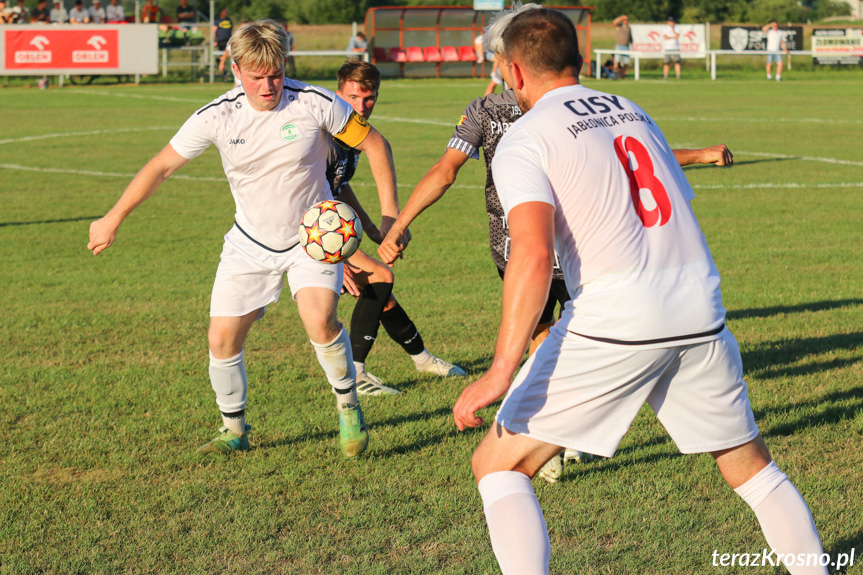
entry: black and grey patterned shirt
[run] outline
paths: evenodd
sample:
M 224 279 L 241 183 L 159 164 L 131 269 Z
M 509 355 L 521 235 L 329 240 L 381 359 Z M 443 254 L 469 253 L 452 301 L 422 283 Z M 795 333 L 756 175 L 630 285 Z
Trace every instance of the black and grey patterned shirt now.
M 353 148 L 347 148 L 334 139 L 332 139 L 326 167 L 326 175 L 334 200 L 341 193 L 343 186 L 347 184 L 355 174 L 361 152 Z
M 479 147 L 483 148 L 487 174 L 485 190 L 487 212 L 489 219 L 489 239 L 492 258 L 499 269 L 504 270 L 509 257 L 510 240 L 505 215 L 494 184 L 491 165 L 495 150 L 501 138 L 509 128 L 522 114 L 512 90 L 506 90 L 499 94 L 493 94 L 476 99 L 468 105 L 458 123 L 447 147 L 459 150 L 474 159 L 479 159 Z M 563 276 L 556 254 L 553 278 L 562 280 Z

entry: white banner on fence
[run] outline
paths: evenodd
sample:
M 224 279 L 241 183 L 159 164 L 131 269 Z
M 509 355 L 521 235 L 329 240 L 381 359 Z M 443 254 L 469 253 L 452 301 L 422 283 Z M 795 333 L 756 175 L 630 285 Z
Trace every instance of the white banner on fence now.
M 648 53 L 662 53 L 664 46 L 663 32 L 668 24 L 631 24 L 632 42 L 631 50 Z M 678 39 L 680 46 L 680 55 L 684 58 L 704 58 L 707 49 L 706 38 L 706 26 L 702 24 L 675 24 L 680 35 Z

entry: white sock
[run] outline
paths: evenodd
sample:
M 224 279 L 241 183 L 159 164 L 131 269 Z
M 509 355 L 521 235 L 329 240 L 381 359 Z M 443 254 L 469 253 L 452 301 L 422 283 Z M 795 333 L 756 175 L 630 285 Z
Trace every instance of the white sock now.
M 418 354 L 414 355 L 410 355 L 411 359 L 414 361 L 415 365 L 419 366 L 423 364 L 432 359 L 433 356 L 424 348 L 423 351 Z
M 229 430 L 238 435 L 242 435 L 246 433 L 245 424 L 245 416 L 243 411 L 239 417 L 228 417 L 223 413 L 222 415 L 223 425 L 229 429 Z
M 768 544 L 775 553 L 783 556 L 782 562 L 792 575 L 824 575 L 828 573 L 827 568 L 819 566 L 818 560 L 823 552 L 819 536 L 808 506 L 798 491 L 783 472 L 776 465 L 774 461 L 734 491 L 752 508 L 756 515 Z M 807 557 L 810 566 L 798 564 L 797 555 L 804 555 L 804 564 Z M 783 560 L 785 555 L 795 555 L 788 561 Z
M 548 575 L 550 556 L 550 543 L 543 515 L 529 478 L 523 473 L 511 471 L 499 471 L 486 476 L 478 483 L 493 549 L 503 575 Z
M 772 76 L 769 72 L 767 75 L 767 79 L 769 80 L 772 79 Z
M 245 410 L 248 386 L 247 377 L 244 362 L 244 350 L 237 355 L 226 359 L 217 359 L 210 353 L 209 373 L 213 390 L 216 392 L 217 404 L 223 413 L 235 413 Z
M 324 370 L 328 381 L 338 394 L 345 394 L 355 390 L 356 370 L 352 356 L 352 350 L 347 330 L 342 326 L 340 333 L 331 341 L 325 344 L 318 344 L 312 341 L 319 363 Z
M 360 362 L 354 361 L 355 370 L 357 374 L 362 373 L 364 373 L 364 362 Z

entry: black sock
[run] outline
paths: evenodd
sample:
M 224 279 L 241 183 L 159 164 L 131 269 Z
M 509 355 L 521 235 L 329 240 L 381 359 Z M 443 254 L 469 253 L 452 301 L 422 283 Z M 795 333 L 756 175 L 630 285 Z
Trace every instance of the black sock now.
M 367 286 L 362 290 L 355 307 L 351 318 L 350 337 L 352 347 L 353 361 L 363 363 L 371 349 L 377 336 L 381 315 L 393 288 L 393 283 L 374 283 Z
M 380 318 L 380 322 L 393 340 L 404 348 L 403 349 L 410 355 L 416 355 L 420 353 L 425 349 L 423 340 L 414 324 L 400 305 L 397 303 L 395 307 L 383 313 Z

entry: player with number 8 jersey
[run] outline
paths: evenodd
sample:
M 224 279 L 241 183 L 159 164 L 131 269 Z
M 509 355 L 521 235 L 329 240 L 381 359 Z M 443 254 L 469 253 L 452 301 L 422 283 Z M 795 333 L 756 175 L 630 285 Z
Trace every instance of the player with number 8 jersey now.
M 689 203 L 695 196 L 665 137 L 646 112 L 626 98 L 575 85 L 548 92 L 527 115 L 531 121 L 515 123 L 500 143 L 492 165 L 502 205 L 507 212 L 520 202 L 538 200 L 555 205 L 556 244 L 569 293 L 577 305 L 567 306 L 559 326 L 587 337 L 612 342 L 666 345 L 670 342 L 692 342 L 715 338 L 724 324 L 719 275 Z M 547 177 L 537 172 L 540 166 L 549 166 Z M 571 161 L 558 161 L 565 156 Z

